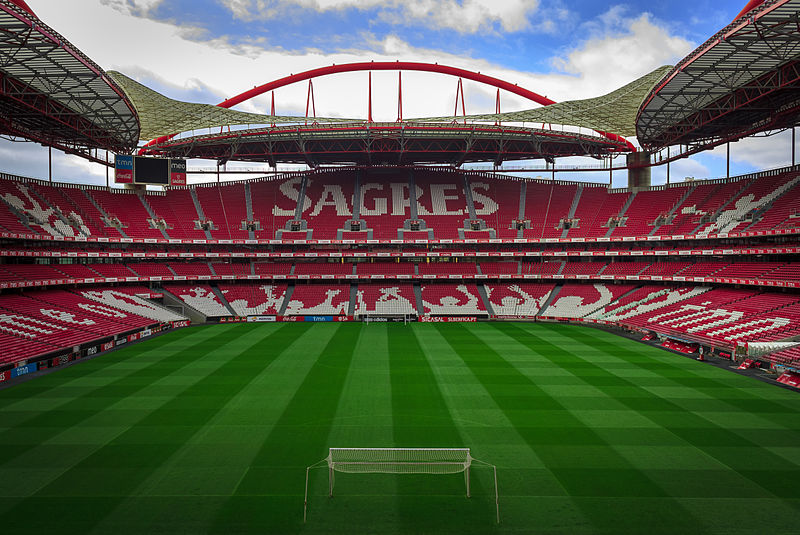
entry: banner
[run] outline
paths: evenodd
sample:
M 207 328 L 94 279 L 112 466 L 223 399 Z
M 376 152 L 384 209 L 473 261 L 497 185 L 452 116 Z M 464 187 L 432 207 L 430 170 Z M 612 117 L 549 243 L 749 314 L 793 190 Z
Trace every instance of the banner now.
M 101 345 L 101 351 L 106 351 L 111 349 L 114 347 L 114 343 L 112 340 Z
M 115 155 L 115 183 L 120 184 L 129 184 L 133 183 L 133 155 Z
M 254 322 L 277 322 L 277 317 L 273 315 L 259 315 L 257 316 L 247 316 L 247 323 Z
M 20 366 L 10 371 L 10 378 L 13 378 L 35 372 L 38 370 L 38 363 L 31 363 L 21 366 Z
M 419 321 L 424 322 L 432 323 L 443 322 L 477 322 L 477 317 L 473 316 L 421 316 Z
M 188 320 L 178 320 L 180 321 L 175 321 L 171 322 L 171 327 L 174 328 L 178 328 L 189 327 L 192 321 Z
M 7 370 L 7 371 L 0 372 L 0 383 L 4 382 L 10 379 L 10 371 Z
M 170 162 L 170 184 L 174 186 L 183 186 L 187 184 L 187 169 L 186 160 L 172 159 Z

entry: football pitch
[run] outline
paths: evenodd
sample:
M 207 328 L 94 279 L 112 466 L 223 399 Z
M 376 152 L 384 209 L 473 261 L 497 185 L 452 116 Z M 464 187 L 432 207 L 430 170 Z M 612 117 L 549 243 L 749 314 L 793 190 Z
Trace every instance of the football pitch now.
M 179 534 L 184 533 L 381 533 L 706 534 L 800 533 L 800 394 L 597 330 L 567 325 L 503 323 L 451 324 L 220 324 L 177 331 L 0 391 L 0 531 L 7 533 Z M 328 498 L 328 469 L 312 471 L 307 524 L 302 522 L 305 469 L 326 456 L 329 447 L 469 447 L 474 457 L 497 465 L 501 523 L 496 525 L 492 470 L 472 467 L 472 498 L 466 498 L 464 475 L 337 474 L 334 498 Z

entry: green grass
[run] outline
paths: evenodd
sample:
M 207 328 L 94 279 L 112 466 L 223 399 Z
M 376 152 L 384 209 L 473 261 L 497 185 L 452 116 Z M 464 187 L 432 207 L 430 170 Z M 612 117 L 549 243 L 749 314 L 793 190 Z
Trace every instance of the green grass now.
M 224 325 L 178 331 L 0 391 L 0 529 L 5 533 L 219 533 L 441 533 L 464 534 L 507 533 L 587 534 L 662 533 L 800 533 L 800 394 L 595 330 L 563 325 L 483 323 L 477 324 L 320 324 Z M 327 470 L 313 472 L 308 524 L 302 524 L 304 469 L 324 457 L 328 447 L 470 447 L 475 457 L 498 465 L 502 524 L 495 525 L 491 471 L 473 469 L 473 498 L 465 498 L 463 476 L 336 475 L 336 497 L 327 498 Z

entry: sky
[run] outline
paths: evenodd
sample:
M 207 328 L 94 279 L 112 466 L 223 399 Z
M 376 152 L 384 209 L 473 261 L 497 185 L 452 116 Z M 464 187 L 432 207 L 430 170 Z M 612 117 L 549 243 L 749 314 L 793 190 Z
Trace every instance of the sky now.
M 743 0 L 674 0 L 670 2 L 555 0 L 27 0 L 33 12 L 106 70 L 117 70 L 174 99 L 214 104 L 252 87 L 294 73 L 327 65 L 361 61 L 425 61 L 466 68 L 506 80 L 558 101 L 595 97 L 609 92 L 663 65 L 673 65 L 730 22 L 747 2 Z M 439 74 L 403 73 L 403 116 L 447 116 L 454 108 L 457 79 Z M 313 80 L 317 116 L 367 117 L 367 73 L 353 73 Z M 731 145 L 731 175 L 790 164 L 791 136 L 785 133 L 767 138 L 747 139 Z M 3 139 L 0 143 L 0 171 L 41 178 L 48 177 L 47 149 L 32 143 L 12 143 Z M 720 177 L 726 174 L 725 146 L 672 164 L 671 179 Z M 53 180 L 105 184 L 105 167 L 53 151 Z M 377 121 L 397 119 L 397 72 L 373 73 L 373 113 Z M 466 113 L 493 113 L 495 108 L 495 88 L 464 81 Z M 276 113 L 303 116 L 308 85 L 301 83 L 275 91 Z M 502 112 L 532 107 L 528 101 L 504 92 L 501 96 Z M 270 98 L 265 95 L 236 107 L 244 111 L 270 113 Z M 557 178 L 608 181 L 608 175 L 563 173 Z M 666 167 L 652 169 L 654 185 L 666 182 Z M 614 175 L 614 187 L 626 185 L 624 172 Z M 559 160 L 559 164 L 595 163 L 585 159 Z M 213 167 L 213 162 L 190 161 L 190 167 Z M 210 179 L 194 175 L 190 182 Z

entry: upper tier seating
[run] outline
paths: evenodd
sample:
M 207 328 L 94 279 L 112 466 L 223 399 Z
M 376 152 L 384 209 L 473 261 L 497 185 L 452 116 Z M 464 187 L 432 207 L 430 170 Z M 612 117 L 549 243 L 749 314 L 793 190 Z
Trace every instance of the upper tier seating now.
M 311 284 L 297 284 L 287 305 L 285 315 L 347 315 L 350 299 L 350 285 L 326 285 L 322 286 Z
M 477 265 L 473 262 L 436 262 L 422 263 L 418 265 L 419 273 L 421 276 L 430 275 L 444 275 L 448 276 L 453 275 L 477 275 Z
M 554 287 L 552 283 L 520 283 L 516 284 L 485 284 L 486 291 L 495 315 L 533 316 L 537 314 L 550 295 Z
M 414 264 L 407 262 L 362 262 L 356 264 L 356 273 L 360 276 L 383 275 L 414 275 Z
M 357 292 L 355 314 L 360 315 L 417 315 L 412 284 L 359 284 Z
M 251 197 L 254 219 L 260 225 L 260 230 L 254 231 L 257 239 L 276 239 L 276 231 L 284 229 L 288 221 L 295 219 L 295 213 L 302 183 L 302 177 L 299 176 L 284 180 L 264 180 L 250 182 Z
M 241 316 L 258 315 L 271 315 L 278 314 L 286 293 L 287 284 L 261 284 L 220 284 L 219 288 L 228 303 L 237 315 Z
M 309 228 L 313 230 L 312 239 L 337 239 L 337 230 L 345 228 L 345 222 L 353 219 L 354 178 L 351 174 L 345 173 L 331 174 L 327 173 L 318 177 L 313 175 L 307 176 L 305 195 L 310 200 L 302 213 L 302 218 L 306 219 Z
M 196 194 L 204 216 L 204 221 L 211 222 L 212 226 L 210 233 L 214 239 L 249 239 L 249 233 L 246 229 L 242 230 L 242 221 L 247 221 L 245 192 L 242 183 L 222 186 L 217 185 L 197 187 Z
M 35 186 L 31 185 L 31 189 L 35 191 L 70 222 L 75 230 L 80 230 L 84 235 L 99 237 L 109 236 L 120 237 L 116 229 L 107 229 L 103 223 L 102 215 L 86 196 L 79 187 L 52 186 L 48 184 L 37 183 Z
M 177 276 L 181 276 L 207 278 L 212 275 L 211 271 L 207 262 L 185 262 L 187 263 L 170 262 L 168 265 Z
M 610 232 L 609 221 L 612 217 L 617 217 L 631 194 L 627 192 L 621 193 L 609 193 L 605 187 L 584 187 L 574 218 L 579 221 L 578 228 L 572 227 L 566 236 L 571 238 L 580 237 L 604 237 Z
M 200 220 L 189 189 L 176 189 L 171 191 L 166 195 L 148 195 L 145 200 L 151 207 L 157 218 L 163 219 L 167 226 L 166 232 L 171 239 L 197 239 L 204 240 L 208 238 L 202 229 L 197 228 L 196 222 Z
M 299 276 L 302 275 L 340 275 L 338 276 L 353 275 L 353 263 L 330 262 L 299 262 L 295 264 L 294 274 Z
M 361 173 L 360 190 L 360 217 L 367 223 L 367 227 L 373 230 L 373 238 L 383 240 L 398 240 L 398 229 L 402 229 L 405 221 L 411 218 L 409 195 L 409 181 L 407 173 L 399 171 L 392 174 L 373 174 L 366 172 Z
M 458 238 L 463 228 L 467 237 L 488 237 L 488 233 L 474 232 L 464 222 L 471 219 L 463 174 L 454 171 L 406 170 L 317 171 L 280 178 L 170 189 L 164 194 L 156 192 L 140 193 L 117 188 L 77 187 L 26 180 L 4 180 L 0 185 L 0 231 L 28 234 L 32 232 L 51 237 L 92 237 L 205 240 L 208 236 L 199 224 L 211 222 L 207 229 L 213 239 L 250 239 L 250 224 L 257 239 L 274 239 L 278 230 L 284 239 L 317 239 L 336 239 L 341 228 L 345 239 L 366 238 L 369 228 L 374 239 L 395 240 L 409 219 L 406 239 L 427 239 L 429 232 L 411 230 L 413 207 L 436 239 Z M 608 190 L 605 186 L 567 184 L 542 180 L 516 180 L 467 175 L 475 216 L 503 238 L 516 238 L 523 183 L 523 220 L 529 223 L 521 235 L 526 238 L 584 238 L 723 233 L 800 227 L 800 202 L 797 195 L 800 173 L 788 172 L 759 178 L 679 184 L 634 194 Z M 345 223 L 353 219 L 356 205 L 367 226 L 355 232 Z M 246 189 L 250 189 L 253 217 L 247 215 Z M 416 189 L 411 203 L 408 191 L 412 173 Z M 360 199 L 354 199 L 356 180 L 360 188 Z M 572 207 L 575 215 L 568 221 Z
M 525 200 L 525 219 L 530 221 L 530 227 L 523 231 L 523 238 L 561 238 L 564 229 L 559 226 L 562 220 L 567 218 L 578 189 L 577 185 L 562 185 L 537 181 L 527 181 Z
M 148 222 L 152 218 L 137 194 L 132 191 L 115 189 L 110 191 L 95 189 L 86 191 L 102 209 L 109 218 L 116 218 L 122 225 L 122 230 L 126 236 L 131 238 L 164 239 L 163 233 Z
M 252 266 L 250 262 L 213 262 L 211 265 L 215 273 L 219 276 L 227 276 L 232 275 L 236 276 L 251 275 Z
M 486 313 L 485 307 L 474 284 L 462 284 L 432 283 L 422 285 L 421 290 L 424 313 L 435 315 L 473 315 Z
M 687 187 L 673 187 L 667 189 L 648 191 L 641 191 L 637 193 L 624 215 L 625 220 L 623 224 L 614 228 L 611 236 L 647 236 L 656 228 L 654 224 L 658 216 L 666 214 L 682 197 L 686 193 Z M 662 207 L 660 212 L 655 212 L 654 207 Z
M 416 188 L 417 210 L 418 218 L 425 221 L 428 229 L 433 229 L 434 239 L 459 239 L 458 229 L 464 228 L 464 220 L 470 218 L 465 196 L 463 175 L 458 174 L 430 173 L 416 172 L 414 178 Z
M 729 204 L 716 215 L 715 221 L 704 226 L 699 230 L 697 234 L 723 234 L 733 232 L 744 226 L 749 226 L 752 220 L 745 222 L 745 216 L 763 208 L 788 191 L 792 190 L 800 180 L 800 176 L 796 173 L 788 173 L 774 178 L 770 181 L 762 180 L 753 180 L 747 188 Z
M 482 274 L 488 276 L 504 274 L 516 275 L 519 274 L 520 264 L 518 261 L 500 261 L 494 262 L 489 261 L 485 262 L 480 262 L 480 270 Z
M 513 226 L 513 222 L 519 219 L 519 211 L 521 200 L 521 188 L 522 180 L 499 179 L 483 179 L 472 177 L 469 181 L 476 217 L 484 220 L 488 228 L 495 228 L 497 238 L 517 238 L 518 233 L 517 228 Z

